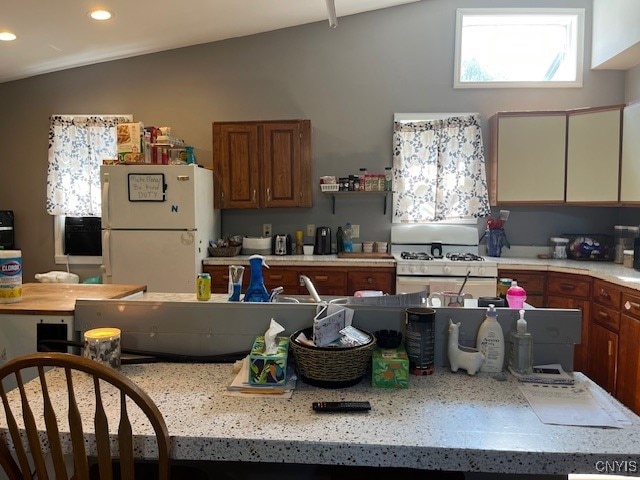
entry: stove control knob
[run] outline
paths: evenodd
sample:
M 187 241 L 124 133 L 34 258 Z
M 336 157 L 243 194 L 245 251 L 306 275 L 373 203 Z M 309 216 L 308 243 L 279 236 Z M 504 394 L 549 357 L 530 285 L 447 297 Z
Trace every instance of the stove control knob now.
M 444 266 L 443 269 L 444 273 L 448 274 L 451 273 L 451 267 L 449 266 Z
M 479 267 L 478 270 L 478 274 L 479 276 L 483 276 L 485 273 L 485 268 L 483 267 Z
M 418 271 L 419 267 L 413 266 L 412 265 L 409 269 L 410 272 L 412 273 L 416 273 Z
M 427 266 L 422 266 L 424 267 L 420 267 L 422 268 L 420 269 L 422 273 L 428 273 L 429 269 L 429 267 Z

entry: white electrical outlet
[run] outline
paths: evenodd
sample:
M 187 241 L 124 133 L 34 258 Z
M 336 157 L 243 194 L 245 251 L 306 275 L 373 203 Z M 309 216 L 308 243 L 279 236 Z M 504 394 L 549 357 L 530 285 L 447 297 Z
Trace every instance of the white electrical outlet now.
M 270 224 L 265 223 L 264 225 L 263 223 L 263 237 L 270 237 L 272 234 L 272 225 Z
M 315 234 L 315 225 L 313 224 L 308 224 L 307 227 L 306 232 L 306 236 L 313 237 Z
M 352 238 L 359 238 L 359 225 L 355 225 L 353 224 L 351 225 L 352 229 Z

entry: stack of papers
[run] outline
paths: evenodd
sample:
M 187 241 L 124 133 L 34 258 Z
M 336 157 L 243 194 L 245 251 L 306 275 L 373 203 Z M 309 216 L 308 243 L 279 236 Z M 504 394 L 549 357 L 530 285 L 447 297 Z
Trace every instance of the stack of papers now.
M 564 371 L 560 364 L 550 364 L 546 365 L 538 365 L 533 367 L 533 372 L 530 374 L 520 374 L 514 371 L 509 366 L 509 370 L 519 381 L 527 383 L 553 384 L 558 385 L 573 385 L 575 382 L 573 376 Z
M 267 395 L 272 397 L 283 398 L 291 398 L 296 384 L 296 377 L 294 371 L 290 365 L 287 374 L 288 381 L 283 385 L 262 385 L 250 384 L 248 380 L 249 376 L 249 359 L 247 355 L 242 361 L 242 365 L 240 370 L 228 386 L 226 394 L 234 396 L 263 396 Z

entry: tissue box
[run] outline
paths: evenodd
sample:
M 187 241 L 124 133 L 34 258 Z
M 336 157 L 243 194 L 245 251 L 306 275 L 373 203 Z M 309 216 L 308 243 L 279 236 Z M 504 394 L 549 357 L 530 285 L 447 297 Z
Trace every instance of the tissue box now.
M 287 380 L 287 362 L 289 346 L 289 337 L 277 337 L 278 346 L 277 350 L 274 354 L 264 355 L 264 336 L 258 336 L 254 343 L 249 358 L 249 384 L 272 385 L 284 385 Z
M 375 387 L 388 388 L 408 388 L 409 368 L 409 360 L 405 348 L 403 346 L 393 349 L 374 348 L 372 358 L 372 385 Z

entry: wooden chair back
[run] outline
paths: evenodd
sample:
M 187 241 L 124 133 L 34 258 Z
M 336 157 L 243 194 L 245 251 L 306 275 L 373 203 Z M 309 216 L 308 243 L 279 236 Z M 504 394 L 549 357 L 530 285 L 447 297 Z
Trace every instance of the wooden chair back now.
M 132 381 L 119 372 L 87 358 L 64 353 L 36 353 L 11 360 L 0 369 L 0 395 L 4 408 L 8 434 L 0 439 L 0 464 L 10 479 L 32 479 L 33 475 L 29 464 L 28 453 L 32 456 L 33 467 L 38 479 L 75 480 L 89 480 L 89 460 L 85 446 L 85 435 L 81 413 L 76 397 L 79 393 L 74 390 L 73 372 L 83 372 L 92 377 L 95 411 L 93 422 L 97 454 L 97 461 L 101 480 L 113 479 L 113 474 L 108 419 L 102 400 L 110 383 L 119 393 L 120 413 L 117 435 L 121 479 L 134 479 L 134 461 L 132 428 L 127 408 L 127 399 L 134 402 L 147 417 L 155 432 L 158 450 L 158 479 L 164 480 L 169 478 L 169 462 L 170 444 L 168 431 L 162 415 L 150 397 Z M 52 405 L 45 371 L 49 366 L 64 369 L 68 402 L 68 412 L 57 412 L 56 408 L 63 409 L 67 406 Z M 64 459 L 59 426 L 59 417 L 66 414 L 68 418 L 69 434 L 75 472 L 69 478 Z M 21 408 L 12 408 L 1 381 L 9 375 L 15 375 Z M 37 368 L 38 377 L 31 382 L 40 382 L 41 398 L 29 398 L 29 392 L 34 392 L 30 385 L 23 382 L 21 373 L 25 368 Z M 38 432 L 36 418 L 44 419 L 46 427 L 46 438 Z M 47 472 L 45 453 L 47 449 L 54 472 Z M 20 427 L 16 419 L 21 417 L 24 428 Z M 12 448 L 7 444 L 8 436 L 11 440 Z M 32 410 L 37 405 L 39 411 Z M 11 454 L 12 449 L 17 461 Z

